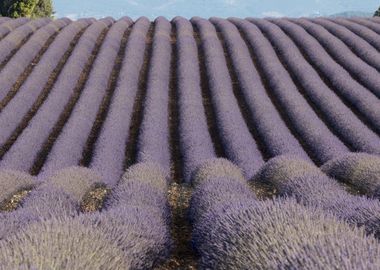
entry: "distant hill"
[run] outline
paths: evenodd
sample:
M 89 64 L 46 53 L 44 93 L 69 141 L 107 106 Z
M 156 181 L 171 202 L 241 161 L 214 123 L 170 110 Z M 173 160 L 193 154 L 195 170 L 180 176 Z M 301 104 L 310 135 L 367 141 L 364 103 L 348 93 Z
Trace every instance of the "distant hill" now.
M 346 18 L 355 17 L 372 17 L 373 15 L 373 13 L 358 11 L 345 11 L 347 12 L 343 12 L 330 15 L 329 17 L 348 17 Z

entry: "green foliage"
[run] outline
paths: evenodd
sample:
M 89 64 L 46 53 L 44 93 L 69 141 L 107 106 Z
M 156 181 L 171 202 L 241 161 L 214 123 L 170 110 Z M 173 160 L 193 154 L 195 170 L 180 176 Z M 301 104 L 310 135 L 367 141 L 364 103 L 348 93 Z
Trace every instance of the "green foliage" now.
M 2 16 L 13 17 L 11 18 L 26 17 L 34 18 L 41 17 L 51 17 L 53 13 L 52 0 L 4 0 L 0 2 L 0 12 Z
M 374 16 L 379 16 L 380 18 L 380 6 L 379 9 L 375 12 Z

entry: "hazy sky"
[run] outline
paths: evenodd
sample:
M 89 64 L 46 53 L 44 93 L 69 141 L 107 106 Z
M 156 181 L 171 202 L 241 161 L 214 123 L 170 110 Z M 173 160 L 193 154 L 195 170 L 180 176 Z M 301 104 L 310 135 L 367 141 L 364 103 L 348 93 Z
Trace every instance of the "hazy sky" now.
M 177 15 L 183 16 L 189 18 L 193 16 L 201 16 L 207 18 L 211 16 L 227 17 L 232 16 L 242 17 L 253 16 L 258 17 L 275 16 L 289 16 L 293 17 L 321 15 L 328 15 L 348 11 L 360 11 L 373 13 L 380 5 L 380 0 L 165 0 L 64 0 L 53 0 L 57 17 L 67 16 L 74 19 L 80 17 L 97 17 L 112 16 L 116 18 L 127 15 L 134 19 L 143 15 L 152 18 L 162 15 L 170 19 Z

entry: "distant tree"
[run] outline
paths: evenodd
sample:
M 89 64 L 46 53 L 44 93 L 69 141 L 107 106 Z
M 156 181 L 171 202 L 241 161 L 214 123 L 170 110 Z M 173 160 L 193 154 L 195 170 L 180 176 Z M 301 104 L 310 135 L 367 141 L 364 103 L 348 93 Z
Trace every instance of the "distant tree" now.
M 13 17 L 11 18 L 26 17 L 34 18 L 39 17 L 52 17 L 53 11 L 52 0 L 2 0 L 0 3 L 0 12 L 2 16 Z
M 375 12 L 374 16 L 379 16 L 380 18 L 380 6 L 379 9 Z

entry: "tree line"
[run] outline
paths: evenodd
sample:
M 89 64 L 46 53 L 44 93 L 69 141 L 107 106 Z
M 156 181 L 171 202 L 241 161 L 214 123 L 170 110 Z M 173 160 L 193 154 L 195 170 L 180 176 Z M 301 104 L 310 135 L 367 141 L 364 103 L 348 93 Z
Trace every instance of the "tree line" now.
M 54 14 L 52 0 L 2 0 L 0 3 L 0 15 L 13 18 L 24 17 L 34 18 L 41 17 L 50 17 Z

